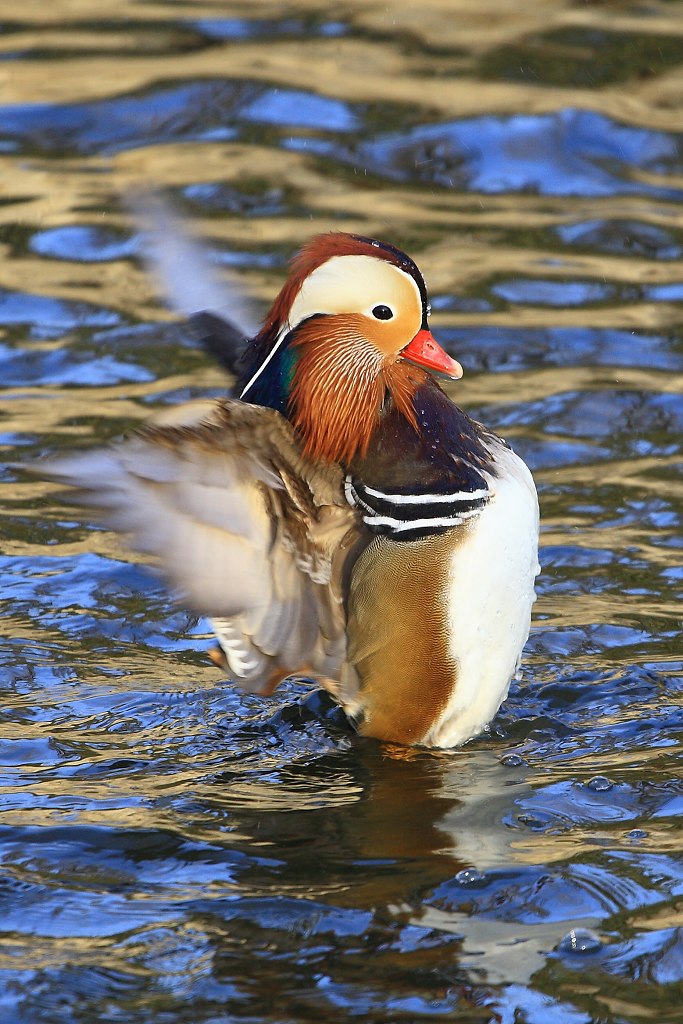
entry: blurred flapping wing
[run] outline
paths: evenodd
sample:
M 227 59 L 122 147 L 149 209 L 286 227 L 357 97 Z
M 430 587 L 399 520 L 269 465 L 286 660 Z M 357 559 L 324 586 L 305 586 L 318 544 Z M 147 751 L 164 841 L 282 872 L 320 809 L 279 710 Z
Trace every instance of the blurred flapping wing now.
M 335 676 L 345 655 L 342 579 L 344 558 L 358 538 L 358 517 L 344 498 L 340 467 L 314 464 L 305 458 L 290 424 L 276 411 L 235 401 L 196 401 L 167 411 L 145 423 L 138 432 L 118 445 L 43 463 L 37 472 L 68 487 L 66 499 L 96 510 L 98 520 L 110 528 L 130 535 L 134 548 L 153 555 L 183 600 L 198 612 L 211 616 L 232 674 L 249 690 L 268 693 L 280 679 L 293 671 Z

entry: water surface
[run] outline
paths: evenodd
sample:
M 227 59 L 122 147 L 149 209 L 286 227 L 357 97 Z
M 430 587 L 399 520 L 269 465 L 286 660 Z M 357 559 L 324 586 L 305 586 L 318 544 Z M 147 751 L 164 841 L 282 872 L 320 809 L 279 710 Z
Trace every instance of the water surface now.
M 544 3 L 527 7 L 431 0 L 419 5 L 302 0 L 286 14 L 276 2 L 119 3 L 110 16 L 91 0 L 28 2 L 4 17 L 0 46 L 0 252 L 0 356 L 3 526 L 0 769 L 0 1018 L 9 1024 L 366 1020 L 384 1024 L 440 1019 L 567 1024 L 678 1019 L 683 988 L 680 747 L 683 728 L 681 445 L 683 430 L 683 21 L 676 5 Z M 241 695 L 207 662 L 208 627 L 173 604 L 164 587 L 110 535 L 72 517 L 47 488 L 9 465 L 117 437 L 156 408 L 201 394 L 221 394 L 228 383 L 164 309 L 140 263 L 140 237 L 125 208 L 126 190 L 142 182 L 160 189 L 204 238 L 218 271 L 228 266 L 260 309 L 281 285 L 290 253 L 315 231 L 339 228 L 385 238 L 410 251 L 425 273 L 433 299 L 435 332 L 467 371 L 452 397 L 511 441 L 536 474 L 544 516 L 538 600 L 523 671 L 488 732 L 459 751 L 422 753 L 357 739 L 326 697 L 290 685 L 268 701 Z

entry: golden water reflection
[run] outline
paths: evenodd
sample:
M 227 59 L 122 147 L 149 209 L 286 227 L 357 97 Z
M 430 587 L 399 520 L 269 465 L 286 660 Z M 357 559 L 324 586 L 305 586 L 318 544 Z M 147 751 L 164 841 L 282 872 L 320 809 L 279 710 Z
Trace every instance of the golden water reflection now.
M 467 368 L 450 394 L 510 440 L 533 466 L 543 508 L 543 571 L 524 671 L 489 733 L 461 751 L 432 754 L 364 743 L 293 686 L 268 703 L 238 695 L 203 657 L 209 627 L 180 612 L 116 537 L 83 523 L 57 500 L 55 487 L 8 468 L 0 481 L 3 516 L 3 723 L 0 735 L 5 935 L 0 967 L 23 972 L 14 990 L 25 1020 L 100 1022 L 104 1005 L 122 1020 L 181 1019 L 191 1004 L 197 1020 L 406 1016 L 465 1013 L 478 1021 L 550 1007 L 562 1024 L 598 1014 L 657 1015 L 670 995 L 669 982 L 625 986 L 643 957 L 640 932 L 655 938 L 680 922 L 676 912 L 680 648 L 683 206 L 683 20 L 678 4 L 428 0 L 424 3 L 302 0 L 285 13 L 280 2 L 119 3 L 109 12 L 89 0 L 26 0 L 0 37 L 0 344 L 2 449 L 10 465 L 117 437 L 163 404 L 222 390 L 230 383 L 189 341 L 140 263 L 139 228 L 127 209 L 140 184 L 160 190 L 260 310 L 281 286 L 289 255 L 314 232 L 338 228 L 386 238 L 413 254 L 430 284 L 434 331 Z M 559 967 L 551 952 L 571 927 L 590 927 L 604 939 L 613 974 Z

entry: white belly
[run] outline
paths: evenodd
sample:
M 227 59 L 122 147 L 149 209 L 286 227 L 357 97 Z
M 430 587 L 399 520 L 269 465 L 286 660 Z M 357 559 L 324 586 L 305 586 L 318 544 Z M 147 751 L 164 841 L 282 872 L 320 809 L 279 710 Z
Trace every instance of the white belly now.
M 507 694 L 510 681 L 515 673 L 529 632 L 531 608 L 534 600 L 534 579 L 539 570 L 537 553 L 538 535 L 538 504 L 533 479 L 525 464 L 510 450 L 496 450 L 496 462 L 502 476 L 489 480 L 492 497 L 479 516 L 468 525 L 468 535 L 452 556 L 449 607 L 451 652 L 458 665 L 457 685 L 443 715 L 430 731 L 426 741 L 429 745 L 449 747 L 460 744 L 478 734 L 492 719 Z

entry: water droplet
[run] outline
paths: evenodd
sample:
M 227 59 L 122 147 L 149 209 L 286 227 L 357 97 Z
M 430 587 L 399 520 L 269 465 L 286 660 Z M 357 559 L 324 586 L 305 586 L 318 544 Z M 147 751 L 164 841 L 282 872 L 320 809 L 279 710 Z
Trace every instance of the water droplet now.
M 598 936 L 593 932 L 587 929 L 581 928 L 577 928 L 571 930 L 568 934 L 563 937 L 556 948 L 561 953 L 575 955 L 588 956 L 599 952 L 602 948 L 602 942 Z
M 501 762 L 504 766 L 513 767 L 517 767 L 526 765 L 526 762 L 519 754 L 513 753 L 507 755 L 502 758 Z
M 606 777 L 602 776 L 596 776 L 587 783 L 587 787 L 593 791 L 598 792 L 603 792 L 611 790 L 613 787 L 614 783 Z
M 467 868 L 458 872 L 455 876 L 455 880 L 459 885 L 466 886 L 481 885 L 485 880 L 485 876 L 480 873 L 476 868 Z
M 634 840 L 638 840 L 646 838 L 648 836 L 648 832 L 644 830 L 635 828 L 626 833 L 627 838 Z

